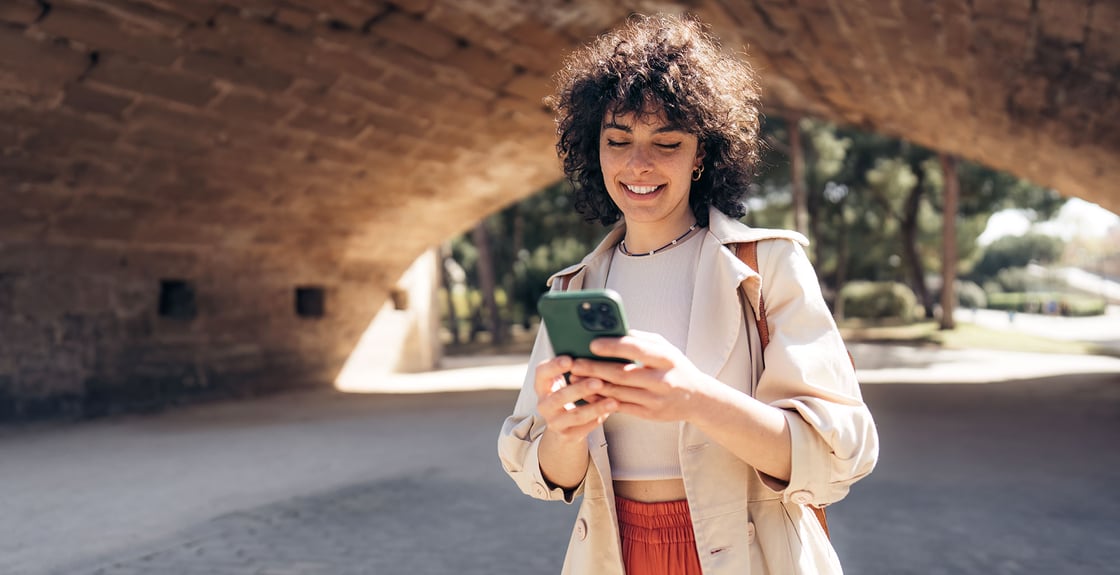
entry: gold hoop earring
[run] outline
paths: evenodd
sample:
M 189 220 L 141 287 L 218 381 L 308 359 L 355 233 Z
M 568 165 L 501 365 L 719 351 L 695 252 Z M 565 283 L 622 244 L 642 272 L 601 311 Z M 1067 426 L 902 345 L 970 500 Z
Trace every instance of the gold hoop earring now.
M 702 164 L 693 170 L 692 177 L 692 181 L 699 181 L 703 173 L 704 169 L 704 165 Z

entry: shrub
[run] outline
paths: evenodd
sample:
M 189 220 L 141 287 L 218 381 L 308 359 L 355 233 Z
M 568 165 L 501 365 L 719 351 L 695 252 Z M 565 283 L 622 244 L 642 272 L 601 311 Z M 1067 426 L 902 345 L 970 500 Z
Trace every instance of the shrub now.
M 959 306 L 965 308 L 983 308 L 987 307 L 987 295 L 984 289 L 976 283 L 967 281 L 958 281 L 956 285 L 956 290 Z
M 1012 293 L 1029 291 L 1034 286 L 1039 283 L 1039 280 L 1031 275 L 1025 267 L 1015 267 L 1001 270 L 995 275 L 995 280 L 1001 288 L 1002 292 Z
M 843 301 L 845 317 L 854 318 L 877 319 L 885 318 L 897 318 L 907 321 L 913 320 L 918 298 L 908 286 L 895 282 L 878 282 L 854 281 L 846 284 L 841 290 L 839 296 Z
M 1065 316 L 1084 316 L 1103 315 L 1106 310 L 1106 302 L 1099 298 L 1069 294 L 1039 292 L 1025 293 L 1018 292 L 990 294 L 988 300 L 988 309 L 1033 313 L 1059 314 Z
M 1055 237 L 1037 234 L 1029 234 L 1021 236 L 1006 236 L 998 239 L 986 248 L 982 257 L 973 270 L 973 274 L 981 278 L 991 277 L 1007 268 L 1022 267 L 1033 261 L 1044 264 L 1057 261 L 1064 249 L 1064 241 Z
M 987 307 L 987 297 L 985 289 L 973 282 L 958 280 L 954 282 L 958 308 L 983 308 Z M 940 303 L 941 299 L 941 291 L 939 288 L 935 290 L 933 295 L 934 301 Z

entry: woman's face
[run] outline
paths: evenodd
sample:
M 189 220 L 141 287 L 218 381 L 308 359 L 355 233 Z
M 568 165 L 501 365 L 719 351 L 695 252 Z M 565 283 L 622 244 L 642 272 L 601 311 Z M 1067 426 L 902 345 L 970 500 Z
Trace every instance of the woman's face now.
M 651 224 L 664 227 L 667 232 L 678 233 L 693 223 L 694 219 L 688 204 L 693 172 L 701 163 L 703 151 L 699 149 L 697 137 L 668 123 L 663 112 L 640 115 L 634 113 L 616 114 L 608 111 L 604 118 L 600 136 L 600 163 L 607 191 L 624 215 L 627 226 Z

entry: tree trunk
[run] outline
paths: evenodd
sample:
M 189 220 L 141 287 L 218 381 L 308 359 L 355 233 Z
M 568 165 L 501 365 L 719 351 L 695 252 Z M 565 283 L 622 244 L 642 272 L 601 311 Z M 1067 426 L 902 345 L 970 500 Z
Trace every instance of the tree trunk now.
M 837 266 L 835 276 L 834 316 L 837 321 L 842 321 L 844 317 L 844 302 L 840 294 L 846 282 L 849 251 L 848 230 L 845 206 L 845 200 L 841 200 L 838 206 L 839 210 L 838 242 L 837 251 Z
M 507 305 L 508 314 L 511 319 L 518 317 L 514 312 L 520 300 L 515 294 L 521 294 L 521 289 L 516 272 L 524 244 L 524 224 L 525 218 L 519 203 L 511 206 L 513 220 L 512 227 L 512 240 L 511 273 L 508 274 L 509 280 L 507 288 Z M 529 318 L 531 310 L 526 307 L 521 315 L 521 326 L 529 328 Z
M 454 302 L 454 289 L 455 285 L 447 268 L 447 259 L 451 257 L 451 251 L 446 242 L 439 250 L 440 263 L 439 268 L 441 278 L 446 294 L 447 302 L 449 330 L 451 335 L 452 343 L 456 345 L 460 344 L 459 321 Z
M 959 193 L 959 179 L 957 173 L 956 159 L 952 156 L 939 153 L 939 159 L 944 175 L 944 192 L 942 246 L 942 281 L 940 330 L 950 330 L 955 328 L 954 314 L 956 301 L 955 286 L 957 267 L 956 222 Z
M 924 309 L 926 319 L 932 319 L 934 315 L 932 298 L 926 285 L 923 267 L 918 249 L 917 236 L 918 214 L 924 187 L 924 178 L 921 172 L 921 166 L 917 167 L 918 182 L 910 192 L 906 202 L 905 210 L 901 224 L 901 234 L 912 286 Z
M 789 126 L 790 148 L 789 153 L 791 165 L 791 186 L 793 217 L 795 230 L 804 235 L 808 236 L 806 190 L 804 168 L 804 151 L 801 141 L 801 133 L 799 123 L 800 118 L 795 116 L 789 119 Z
M 491 333 L 492 343 L 497 344 L 504 342 L 504 331 L 501 320 L 500 311 L 497 305 L 495 294 L 496 286 L 495 269 L 485 219 L 476 225 L 472 232 L 472 238 L 478 253 L 477 270 L 483 304 L 486 327 Z

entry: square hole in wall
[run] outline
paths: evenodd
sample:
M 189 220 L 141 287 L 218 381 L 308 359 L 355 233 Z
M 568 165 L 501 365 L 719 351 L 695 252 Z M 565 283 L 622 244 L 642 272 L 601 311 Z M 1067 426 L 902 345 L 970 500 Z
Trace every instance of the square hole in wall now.
M 408 310 L 409 304 L 409 296 L 408 292 L 398 287 L 391 290 L 389 295 L 393 305 L 394 310 L 400 311 L 404 311 Z
M 197 309 L 194 286 L 189 282 L 184 280 L 169 279 L 160 281 L 159 316 L 175 319 L 194 319 L 197 314 Z
M 325 314 L 325 291 L 323 287 L 308 286 L 306 287 L 296 287 L 295 300 L 296 312 L 299 317 L 323 317 Z

